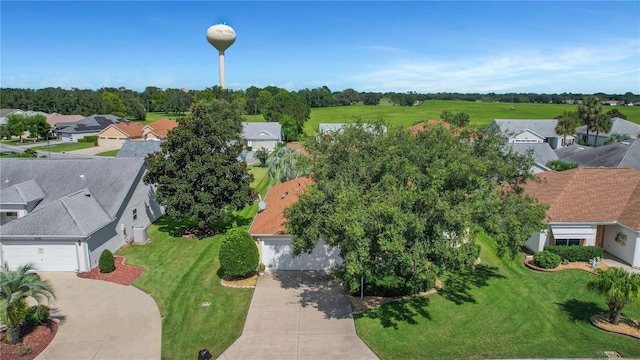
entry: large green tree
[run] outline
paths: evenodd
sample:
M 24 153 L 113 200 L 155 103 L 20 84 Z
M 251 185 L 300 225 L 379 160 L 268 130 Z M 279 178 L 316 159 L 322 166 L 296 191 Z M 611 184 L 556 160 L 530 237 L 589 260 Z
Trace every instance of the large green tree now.
M 158 184 L 157 195 L 159 203 L 165 206 L 168 215 L 177 220 L 185 220 L 195 223 L 199 230 L 214 229 L 216 222 L 229 220 L 232 212 L 252 203 L 255 195 L 250 186 L 253 176 L 248 173 L 246 163 L 238 161 L 243 145 L 240 137 L 242 117 L 237 107 L 223 100 L 214 100 L 209 104 L 192 106 L 190 114 L 178 121 L 178 125 L 161 144 L 161 151 L 151 154 L 146 159 L 149 169 L 143 180 L 148 184 Z
M 532 232 L 541 229 L 545 208 L 523 194 L 522 185 L 532 176 L 529 171 L 533 161 L 530 157 L 520 155 L 504 147 L 500 139 L 467 129 L 453 133 L 441 127 L 427 129 L 414 136 L 402 129 L 385 130 L 381 125 L 367 126 L 357 123 L 330 137 L 317 137 L 305 144 L 310 154 L 313 183 L 290 209 L 285 210 L 288 231 L 295 236 L 294 247 L 296 253 L 312 250 L 320 239 L 333 246 L 338 246 L 344 263 L 341 273 L 353 294 L 364 282 L 364 294 L 395 295 L 412 293 L 427 289 L 441 271 L 471 265 L 479 256 L 479 248 L 475 243 L 475 235 L 483 229 L 497 239 L 499 254 L 514 256 Z
M 30 264 L 23 265 L 12 272 L 5 263 L 0 272 L 0 320 L 8 327 L 7 336 L 7 341 L 11 344 L 18 343 L 21 339 L 20 323 L 26 316 L 28 307 L 26 303 L 26 298 L 32 298 L 39 304 L 45 299 L 49 299 L 55 297 L 53 289 L 48 281 L 41 279 L 37 274 L 33 274 L 34 267 Z
M 310 108 L 297 93 L 282 90 L 270 99 L 265 105 L 261 107 L 261 111 L 266 121 L 273 122 L 281 122 L 283 116 L 288 115 L 295 119 L 296 123 L 296 130 L 297 134 L 302 134 L 304 125 L 310 116 Z
M 622 268 L 608 268 L 606 271 L 599 270 L 596 278 L 587 283 L 587 289 L 605 297 L 609 311 L 609 321 L 613 324 L 617 325 L 619 323 L 621 311 L 627 303 L 631 302 L 637 299 L 640 292 L 640 274 L 631 274 Z
M 121 98 L 116 94 L 112 92 L 106 91 L 102 93 L 102 98 L 104 102 L 107 106 L 108 113 L 115 115 L 119 117 L 123 118 L 127 116 L 127 110 L 125 105 Z

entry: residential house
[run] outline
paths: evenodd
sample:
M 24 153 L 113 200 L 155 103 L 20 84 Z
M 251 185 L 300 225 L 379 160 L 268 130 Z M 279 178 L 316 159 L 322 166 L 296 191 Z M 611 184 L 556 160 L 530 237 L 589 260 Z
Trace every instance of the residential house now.
M 547 163 L 553 160 L 557 160 L 558 157 L 548 143 L 511 143 L 510 145 L 513 150 L 522 155 L 529 155 L 533 157 L 535 162 L 530 171 L 535 174 L 550 170 L 547 166 Z
M 143 159 L 130 159 L 97 158 L 92 160 L 80 159 L 6 159 L 2 160 L 2 180 L 0 184 L 0 263 L 6 264 L 13 269 L 27 263 L 33 263 L 40 271 L 87 271 L 98 266 L 98 260 L 103 250 L 115 251 L 138 235 L 135 241 L 145 241 L 146 228 L 163 214 L 163 210 L 157 202 L 153 186 L 144 184 L 142 178 L 147 168 Z
M 166 138 L 168 134 L 168 131 L 173 129 L 178 126 L 177 122 L 168 118 L 163 118 L 146 125 L 143 129 L 143 136 L 144 140 L 161 140 Z
M 560 159 L 576 163 L 581 167 L 599 167 L 622 168 L 632 168 L 640 171 L 640 139 L 635 138 L 627 141 L 596 147 L 590 147 L 578 145 L 574 145 L 556 150 L 555 153 Z
M 115 158 L 144 158 L 151 153 L 161 151 L 160 141 L 125 141 L 122 145 Z
M 431 127 L 442 126 L 446 129 L 450 129 L 451 125 L 448 123 L 442 120 L 438 119 L 432 119 L 426 121 L 415 124 L 407 128 L 408 131 L 412 134 L 416 134 L 421 131 L 423 131 L 428 128 Z
M 24 117 L 30 117 L 36 115 L 42 115 L 46 117 L 50 114 L 48 114 L 40 111 L 33 111 L 31 110 L 25 111 L 18 109 L 0 109 L 0 125 L 3 125 L 8 123 L 8 119 L 9 115 L 20 115 Z
M 249 232 L 259 244 L 261 256 L 261 262 L 265 264 L 267 269 L 274 270 L 328 270 L 343 263 L 338 249 L 328 246 L 321 239 L 311 254 L 303 253 L 298 256 L 293 256 L 293 236 L 287 233 L 285 225 L 284 209 L 297 202 L 299 196 L 313 181 L 307 177 L 302 177 L 272 186 L 268 191 L 264 201 L 258 206 L 264 209 L 257 214 L 250 228 Z
M 116 123 L 129 123 L 130 121 L 121 118 L 113 115 L 93 115 L 75 122 L 69 123 L 59 123 L 52 129 L 59 139 L 65 142 L 78 142 L 78 140 L 87 136 L 96 136 L 103 130 L 109 126 Z
M 242 139 L 243 137 L 245 147 L 251 147 L 253 151 L 263 148 L 267 149 L 269 151 L 273 151 L 277 145 L 283 141 L 282 126 L 276 122 L 243 122 Z
M 139 140 L 143 140 L 143 131 L 144 125 L 138 122 L 125 122 L 121 123 L 115 123 L 108 126 L 105 129 L 98 133 L 98 146 L 114 148 L 120 148 L 125 141 Z
M 572 135 L 566 135 L 566 142 L 565 135 L 557 134 L 555 129 L 558 123 L 557 119 L 495 119 L 488 127 L 489 131 L 495 133 L 501 133 L 508 137 L 508 143 L 548 143 L 554 150 L 574 143 L 576 138 Z
M 528 248 L 534 251 L 542 251 L 545 245 L 585 245 L 602 247 L 606 251 L 634 267 L 640 267 L 640 171 L 626 168 L 579 168 L 560 172 L 551 171 L 538 174 L 543 182 L 529 182 L 525 187 L 525 193 L 550 206 L 547 212 L 547 228 L 531 235 L 526 244 Z
M 634 139 L 640 137 L 640 125 L 618 117 L 611 118 L 612 123 L 611 130 L 606 133 L 598 133 L 592 128 L 589 129 L 588 140 L 588 145 L 602 146 L 611 134 L 617 133 L 630 135 L 629 136 Z M 587 127 L 584 125 L 576 129 L 577 138 L 582 140 L 587 145 Z M 596 140 L 596 133 L 597 135 L 597 143 Z
M 76 122 L 85 118 L 85 116 L 81 115 L 64 115 L 57 113 L 53 113 L 46 116 L 46 120 L 49 125 L 53 128 L 58 124 L 71 123 Z

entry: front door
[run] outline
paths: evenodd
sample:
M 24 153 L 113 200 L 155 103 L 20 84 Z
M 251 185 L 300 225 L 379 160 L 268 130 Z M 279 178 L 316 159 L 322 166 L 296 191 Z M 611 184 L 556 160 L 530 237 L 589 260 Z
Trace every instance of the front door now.
M 604 225 L 598 225 L 596 231 L 596 246 L 603 248 L 605 233 L 606 226 Z

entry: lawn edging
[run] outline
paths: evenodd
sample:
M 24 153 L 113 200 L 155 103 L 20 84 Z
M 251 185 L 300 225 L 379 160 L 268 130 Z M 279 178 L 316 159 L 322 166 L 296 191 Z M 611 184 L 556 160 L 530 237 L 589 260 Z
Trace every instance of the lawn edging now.
M 524 260 L 524 265 L 528 268 L 536 271 L 543 272 L 547 272 L 551 273 L 569 270 L 577 270 L 587 272 L 594 274 L 596 273 L 598 269 L 607 270 L 608 266 L 602 262 L 599 262 L 595 269 L 592 268 L 588 262 L 571 262 L 567 265 L 560 264 L 558 267 L 551 269 L 542 268 L 535 265 L 534 261 L 532 256 L 527 256 Z
M 640 322 L 632 319 L 620 316 L 620 325 L 614 325 L 609 322 L 607 315 L 596 314 L 598 315 L 593 315 L 590 319 L 591 323 L 598 328 L 608 332 L 624 335 L 639 339 L 640 339 Z
M 436 280 L 435 287 L 426 291 L 404 296 L 390 298 L 386 297 L 366 296 L 362 298 L 355 296 L 350 296 L 350 301 L 352 309 L 352 315 L 358 315 L 377 307 L 389 303 L 408 300 L 414 298 L 427 296 L 436 293 L 442 289 L 442 283 L 440 280 Z

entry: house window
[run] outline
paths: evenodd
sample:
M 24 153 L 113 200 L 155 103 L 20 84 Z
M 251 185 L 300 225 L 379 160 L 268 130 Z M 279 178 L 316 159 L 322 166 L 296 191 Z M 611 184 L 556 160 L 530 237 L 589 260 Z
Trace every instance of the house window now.
M 582 239 L 556 239 L 555 241 L 555 245 L 567 245 L 565 246 L 574 245 L 581 245 L 582 243 Z
M 133 220 L 137 220 L 137 209 L 133 209 Z
M 16 212 L 8 212 L 7 211 L 6 216 L 11 217 L 17 217 L 18 213 Z

